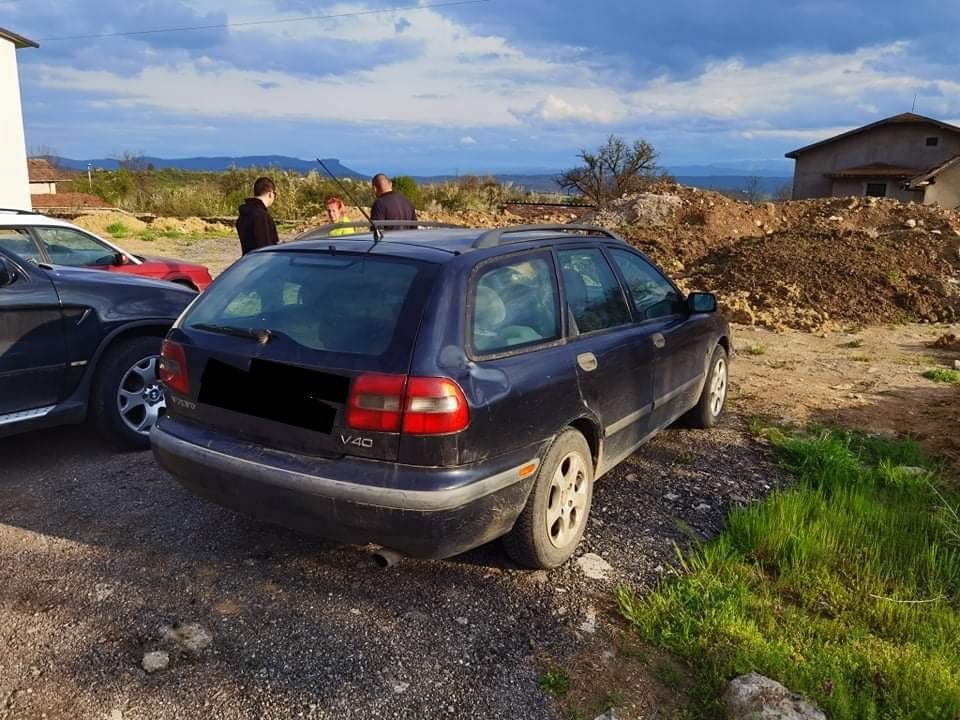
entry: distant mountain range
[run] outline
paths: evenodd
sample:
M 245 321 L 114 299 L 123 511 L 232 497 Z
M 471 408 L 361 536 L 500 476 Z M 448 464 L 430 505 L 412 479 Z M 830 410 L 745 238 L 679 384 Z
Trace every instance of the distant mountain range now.
M 285 156 L 267 155 L 265 156 L 169 158 L 161 158 L 145 156 L 136 158 L 137 165 L 147 167 L 151 166 L 157 169 L 177 169 L 195 171 L 222 171 L 232 168 L 274 168 L 306 173 L 312 170 L 321 171 L 317 162 Z M 88 167 L 116 170 L 122 161 L 115 158 L 98 158 L 86 160 L 79 160 L 61 157 L 55 157 L 50 159 L 61 168 L 80 171 L 86 171 Z M 358 179 L 369 177 L 343 166 L 337 158 L 322 159 L 328 169 L 338 177 L 343 178 L 348 177 Z
M 666 168 L 680 183 L 689 186 L 731 192 L 754 190 L 763 195 L 773 196 L 792 181 L 788 168 L 755 166 L 739 163 L 677 166 Z M 137 158 L 137 165 L 159 169 L 171 168 L 195 171 L 223 171 L 232 167 L 243 168 L 273 168 L 304 173 L 320 169 L 317 162 L 279 155 L 262 156 L 169 158 L 143 157 Z M 499 182 L 509 182 L 532 192 L 559 192 L 555 181 L 556 173 L 536 174 L 494 174 Z M 88 168 L 117 169 L 122 164 L 120 159 L 102 158 L 82 160 L 60 157 L 50 158 L 61 168 L 84 172 Z M 322 160 L 328 169 L 339 178 L 366 179 L 371 176 L 347 167 L 334 157 Z M 442 182 L 457 179 L 454 175 L 413 176 L 420 183 Z

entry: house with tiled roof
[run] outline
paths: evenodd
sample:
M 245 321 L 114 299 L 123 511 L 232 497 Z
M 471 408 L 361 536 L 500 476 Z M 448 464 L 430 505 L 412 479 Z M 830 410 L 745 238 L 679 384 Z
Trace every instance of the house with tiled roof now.
M 28 158 L 27 163 L 30 195 L 45 194 L 57 194 L 57 182 L 69 182 L 71 178 L 52 165 L 46 158 Z
M 795 160 L 793 199 L 825 197 L 866 196 L 888 197 L 953 208 L 960 207 L 960 127 L 913 113 L 903 113 L 840 134 L 786 153 L 786 157 Z

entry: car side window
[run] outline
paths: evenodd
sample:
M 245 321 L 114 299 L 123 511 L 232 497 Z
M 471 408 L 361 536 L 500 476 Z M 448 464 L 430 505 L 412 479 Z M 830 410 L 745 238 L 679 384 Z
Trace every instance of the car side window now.
M 562 250 L 558 252 L 567 305 L 576 325 L 577 331 L 582 334 L 615 327 L 629 323 L 631 318 L 618 281 L 602 252 L 596 248 L 588 249 Z
M 27 230 L 18 228 L 12 228 L 6 227 L 0 229 L 0 247 L 27 261 L 31 261 L 35 263 L 43 262 L 43 258 L 39 249 Z
M 100 266 L 112 264 L 116 253 L 113 249 L 90 236 L 79 231 L 68 228 L 40 227 L 35 229 L 46 249 L 51 263 L 66 266 Z
M 686 313 L 686 304 L 683 298 L 658 270 L 640 256 L 625 250 L 611 249 L 610 254 L 625 280 L 639 318 L 645 320 Z
M 472 345 L 481 354 L 499 353 L 559 339 L 558 294 L 552 261 L 546 256 L 528 256 L 505 264 L 501 264 L 482 270 L 473 286 Z

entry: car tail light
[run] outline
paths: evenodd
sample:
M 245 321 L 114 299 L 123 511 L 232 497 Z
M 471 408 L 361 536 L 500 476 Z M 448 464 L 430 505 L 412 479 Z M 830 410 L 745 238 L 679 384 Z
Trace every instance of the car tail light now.
M 401 375 L 371 374 L 364 374 L 357 377 L 353 382 L 347 405 L 347 424 L 349 428 L 387 432 L 400 432 L 401 426 L 403 396 L 407 378 Z
M 447 378 L 410 377 L 407 384 L 402 429 L 403 433 L 420 434 L 444 434 L 457 432 L 466 428 L 469 423 L 469 408 L 462 390 L 456 382 Z
M 168 388 L 182 394 L 188 395 L 190 391 L 190 385 L 184 348 L 175 342 L 165 340 L 162 344 L 158 375 L 161 382 Z
M 428 435 L 456 433 L 464 429 L 469 425 L 469 408 L 461 388 L 453 380 L 446 378 L 409 377 L 401 375 L 364 374 L 357 377 L 353 382 L 347 404 L 347 426 L 353 429 Z

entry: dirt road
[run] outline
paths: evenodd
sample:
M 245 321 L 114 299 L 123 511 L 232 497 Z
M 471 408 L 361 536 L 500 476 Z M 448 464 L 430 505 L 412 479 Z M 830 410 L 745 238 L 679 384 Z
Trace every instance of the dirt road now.
M 581 553 L 597 553 L 613 566 L 607 580 L 590 579 L 575 562 L 548 574 L 513 569 L 496 543 L 454 560 L 439 562 L 406 561 L 388 570 L 378 569 L 365 552 L 259 524 L 205 503 L 185 492 L 153 464 L 151 454 L 117 455 L 80 429 L 51 430 L 0 442 L 0 647 L 0 717 L 5 718 L 359 718 L 554 718 L 560 714 L 536 682 L 545 667 L 573 662 L 582 642 L 603 646 L 616 581 L 649 587 L 674 559 L 672 542 L 684 540 L 678 521 L 705 537 L 715 532 L 730 501 L 745 502 L 766 492 L 776 474 L 733 417 L 715 433 L 669 430 L 630 463 L 597 485 L 593 518 Z M 213 637 L 209 648 L 193 655 L 162 638 L 168 629 L 195 623 Z M 145 652 L 167 651 L 171 666 L 150 676 L 140 666 Z M 637 714 L 649 699 L 635 699 Z
M 670 717 L 672 692 L 652 663 L 623 674 L 612 591 L 620 581 L 648 590 L 675 562 L 674 544 L 716 533 L 729 506 L 759 499 L 784 478 L 746 427 L 757 414 L 794 422 L 839 420 L 875 429 L 917 433 L 931 447 L 955 454 L 959 387 L 932 383 L 919 375 L 927 366 L 952 364 L 953 357 L 925 346 L 946 328 L 906 326 L 824 336 L 737 329 L 733 413 L 713 432 L 669 429 L 598 485 L 588 533 L 578 555 L 596 554 L 610 565 L 606 579 L 591 578 L 578 561 L 546 574 L 512 568 L 496 543 L 447 562 L 406 561 L 387 570 L 377 568 L 368 553 L 253 522 L 191 497 L 154 465 L 151 454 L 116 455 L 81 428 L 57 429 L 0 441 L 0 657 L 0 718 L 142 719 L 185 718 L 559 718 L 566 712 L 540 689 L 537 679 L 550 668 L 565 669 L 573 684 L 597 688 L 577 709 L 591 718 L 602 709 L 603 698 L 616 697 L 620 718 Z M 169 666 L 150 675 L 140 667 L 145 654 L 167 652 Z

